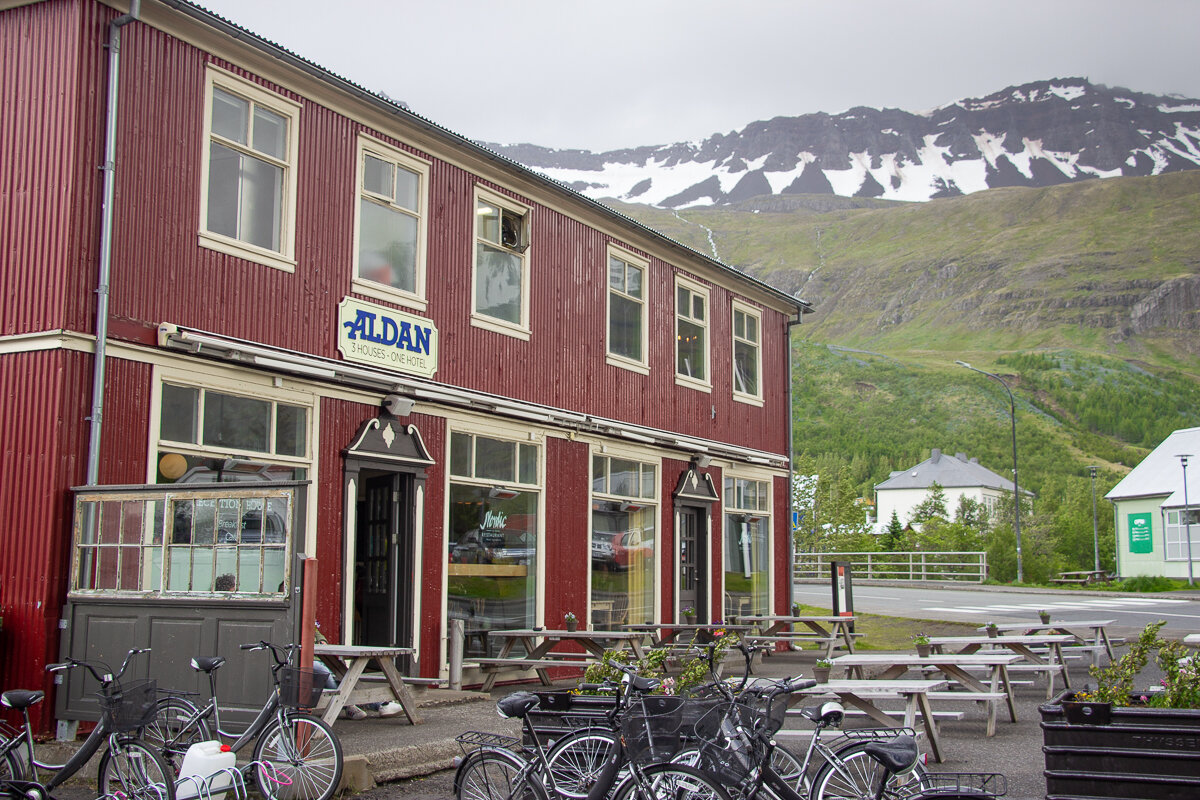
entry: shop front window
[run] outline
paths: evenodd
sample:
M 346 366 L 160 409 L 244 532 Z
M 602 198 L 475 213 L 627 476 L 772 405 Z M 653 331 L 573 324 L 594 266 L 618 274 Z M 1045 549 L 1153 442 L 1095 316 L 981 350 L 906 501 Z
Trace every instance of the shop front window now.
M 489 656 L 488 630 L 534 627 L 536 620 L 536 583 L 539 534 L 537 448 L 532 445 L 455 432 L 451 437 L 448 550 L 448 604 L 450 617 L 464 619 L 467 656 Z
M 591 624 L 594 629 L 618 629 L 622 624 L 652 622 L 655 618 L 655 561 L 658 509 L 656 502 L 657 483 L 655 466 L 631 460 L 595 455 L 593 461 L 592 541 L 591 546 Z
M 726 619 L 748 615 L 764 615 L 769 613 L 769 555 L 770 527 L 768 482 L 726 477 L 725 482 L 725 514 L 724 535 L 725 593 L 724 606 Z

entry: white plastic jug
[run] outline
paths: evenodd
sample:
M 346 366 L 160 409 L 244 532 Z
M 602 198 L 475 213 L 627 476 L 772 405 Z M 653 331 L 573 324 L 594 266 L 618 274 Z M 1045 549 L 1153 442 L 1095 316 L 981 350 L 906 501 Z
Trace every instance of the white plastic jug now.
M 176 800 L 187 800 L 192 797 L 201 800 L 223 800 L 232 783 L 231 775 L 223 770 L 235 768 L 236 756 L 229 747 L 216 740 L 194 743 L 185 754 L 176 785 Z

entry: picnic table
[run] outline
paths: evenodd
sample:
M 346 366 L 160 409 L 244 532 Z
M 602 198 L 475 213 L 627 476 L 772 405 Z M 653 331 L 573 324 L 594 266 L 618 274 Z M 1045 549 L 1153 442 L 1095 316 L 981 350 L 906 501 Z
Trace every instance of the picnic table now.
M 1081 570 L 1077 571 L 1067 571 L 1058 573 L 1058 577 L 1049 582 L 1062 585 L 1083 585 L 1108 582 L 1114 579 L 1114 574 L 1106 570 Z
M 314 657 L 319 658 L 339 680 L 336 693 L 330 695 L 322 720 L 332 726 L 344 705 L 394 701 L 400 703 L 409 722 L 415 725 L 421 722 L 416 710 L 415 700 L 395 666 L 394 659 L 415 652 L 409 647 L 390 647 L 360 646 L 319 643 L 314 646 Z M 359 685 L 370 662 L 376 662 L 383 675 L 383 681 L 372 681 L 373 686 Z
M 1195 646 L 1200 646 L 1200 633 L 1194 633 L 1192 634 L 1187 634 L 1183 640 L 1186 645 Z
M 636 634 L 640 637 L 648 638 L 652 647 L 681 648 L 694 645 L 710 643 L 716 639 L 717 632 L 734 633 L 744 636 L 752 630 L 752 626 L 739 624 L 709 623 L 705 624 L 664 622 L 660 623 L 626 624 L 621 626 L 623 630 Z M 679 637 L 689 635 L 691 636 L 682 642 Z
M 1047 699 L 1054 695 L 1054 674 L 1061 674 L 1066 688 L 1071 688 L 1070 679 L 1062 653 L 1062 643 L 1074 641 L 1074 637 L 1066 634 L 1031 634 L 1027 635 L 930 637 L 930 644 L 934 650 L 940 652 L 947 648 L 959 648 L 955 651 L 962 655 L 976 653 L 986 646 L 990 648 L 1005 648 L 1021 656 L 1025 662 L 1008 666 L 1008 672 L 1042 672 L 1048 676 Z M 1047 647 L 1046 658 L 1034 651 L 1033 647 Z
M 755 625 L 760 628 L 760 632 L 746 637 L 752 642 L 757 643 L 782 641 L 792 643 L 815 642 L 825 644 L 825 657 L 829 658 L 837 647 L 844 646 L 849 653 L 854 653 L 854 637 L 862 635 L 853 633 L 852 629 L 855 619 L 853 615 L 828 616 L 763 615 L 759 616 L 742 616 L 738 618 L 739 623 Z M 796 630 L 796 626 L 803 626 L 808 630 Z
M 603 658 L 605 651 L 615 646 L 628 646 L 637 660 L 643 657 L 641 642 L 644 634 L 628 631 L 514 629 L 488 631 L 488 637 L 504 641 L 496 658 L 471 658 L 485 673 L 482 691 L 490 691 L 502 670 L 535 670 L 543 685 L 553 685 L 547 671 L 550 668 L 575 666 L 583 668 Z M 555 649 L 565 643 L 575 643 L 583 648 L 583 653 L 576 650 L 564 651 Z M 517 644 L 522 645 L 523 653 L 513 653 Z
M 1005 633 L 1012 631 L 1021 631 L 1027 634 L 1041 633 L 1073 636 L 1079 646 L 1091 648 L 1093 664 L 1098 664 L 1098 657 L 1100 649 L 1104 650 L 1110 661 L 1114 659 L 1112 642 L 1105 628 L 1116 623 L 1114 619 L 1103 620 L 1052 620 L 1047 623 L 1008 623 L 996 625 L 998 632 Z M 1091 637 L 1078 631 L 1082 629 L 1090 629 Z M 984 632 L 984 626 L 977 629 Z
M 913 727 L 919 712 L 934 760 L 943 761 L 935 716 L 930 706 L 928 693 L 947 689 L 949 684 L 948 680 L 832 680 L 800 691 L 796 694 L 806 696 L 835 695 L 844 703 L 862 711 L 873 720 L 886 727 Z M 877 706 L 873 701 L 898 697 L 904 699 L 906 703 L 902 721 L 897 719 Z
M 1013 694 L 1007 671 L 1008 666 L 1023 659 L 1018 653 L 993 652 L 968 654 L 939 652 L 924 656 L 913 653 L 888 653 L 848 654 L 832 659 L 832 665 L 846 667 L 847 674 L 863 680 L 863 668 L 869 666 L 882 666 L 885 670 L 876 678 L 882 680 L 895 680 L 911 670 L 938 670 L 949 680 L 963 687 L 967 691 L 928 692 L 927 697 L 931 700 L 974 700 L 988 704 L 986 735 L 990 737 L 995 735 L 997 702 L 1001 700 L 1006 702 L 1011 722 L 1017 722 L 1017 718 Z M 971 666 L 985 667 L 990 670 L 989 682 L 985 683 L 964 669 Z

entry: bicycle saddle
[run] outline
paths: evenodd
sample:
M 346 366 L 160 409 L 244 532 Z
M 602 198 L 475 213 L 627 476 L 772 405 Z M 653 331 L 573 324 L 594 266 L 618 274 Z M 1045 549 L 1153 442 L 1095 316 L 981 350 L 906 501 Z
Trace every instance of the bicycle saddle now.
M 44 692 L 39 690 L 9 690 L 0 695 L 0 701 L 5 706 L 17 710 L 22 710 L 38 703 L 44 699 Z
M 896 774 L 907 772 L 915 766 L 919 753 L 915 739 L 910 736 L 900 736 L 892 740 L 879 742 L 870 742 L 863 748 L 866 753 L 880 763 L 890 772 Z
M 539 705 L 540 699 L 532 692 L 519 691 L 505 697 L 497 702 L 497 708 L 500 715 L 507 718 L 524 718 L 529 711 Z
M 191 668 L 197 671 L 202 671 L 206 673 L 211 673 L 225 663 L 226 659 L 220 656 L 214 657 L 196 657 L 191 659 Z
M 639 676 L 632 676 L 632 687 L 634 691 L 645 693 L 649 692 L 659 687 L 661 680 Z
M 838 702 L 827 702 L 823 704 L 802 708 L 799 715 L 813 722 L 835 727 L 840 725 L 844 717 L 844 707 Z

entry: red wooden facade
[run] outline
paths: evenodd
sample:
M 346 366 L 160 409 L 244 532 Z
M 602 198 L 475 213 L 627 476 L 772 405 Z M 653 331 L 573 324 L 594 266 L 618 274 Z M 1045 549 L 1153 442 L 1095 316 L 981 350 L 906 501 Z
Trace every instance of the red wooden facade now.
M 788 328 L 802 310 L 795 301 L 546 181 L 249 34 L 235 40 L 228 24 L 186 4 L 145 1 L 137 21 L 122 28 L 109 341 L 122 347 L 109 359 L 99 484 L 152 482 L 153 364 L 161 362 L 156 331 L 161 322 L 319 359 L 337 360 L 337 305 L 352 291 L 356 190 L 356 137 L 362 132 L 428 162 L 426 317 L 436 323 L 442 348 L 435 383 L 768 454 L 772 505 L 773 605 L 788 607 Z M 85 481 L 94 333 L 109 25 L 128 5 L 87 0 L 0 4 L 0 206 L 0 476 L 0 606 L 3 610 L 0 684 L 7 687 L 43 685 L 42 665 L 58 657 L 57 619 L 67 592 L 73 487 Z M 205 139 L 205 70 L 211 64 L 299 104 L 294 273 L 282 271 L 198 245 Z M 509 197 L 530 208 L 530 335 L 527 341 L 471 325 L 471 272 L 475 186 Z M 323 566 L 318 616 L 331 640 L 339 637 L 345 593 L 343 451 L 374 404 L 346 398 L 332 387 L 319 405 L 319 438 L 314 441 L 316 556 Z M 589 446 L 566 435 L 545 438 L 545 571 L 567 574 L 588 561 L 588 528 Z M 426 473 L 421 556 L 421 628 L 440 632 L 443 626 L 447 421 L 435 404 L 420 404 L 411 418 L 435 460 Z M 607 255 L 611 243 L 647 260 L 648 375 L 612 366 L 605 360 Z M 675 377 L 675 279 L 678 274 L 709 289 L 711 392 L 679 386 Z M 761 313 L 762 405 L 736 401 L 732 392 L 732 302 L 736 299 Z M 661 458 L 660 551 L 675 553 L 670 493 L 692 454 L 681 450 Z M 540 610 L 548 620 L 587 604 L 586 581 L 548 585 Z M 438 634 L 421 638 L 421 670 L 437 675 L 443 654 Z M 673 607 L 673 564 L 663 558 L 661 600 L 665 616 Z M 722 542 L 722 515 L 713 509 L 711 541 Z M 714 585 L 721 585 L 719 543 L 709 567 Z M 719 487 L 730 462 L 705 468 Z

